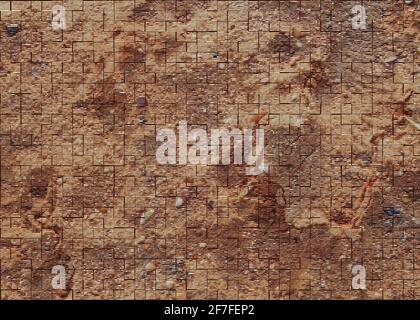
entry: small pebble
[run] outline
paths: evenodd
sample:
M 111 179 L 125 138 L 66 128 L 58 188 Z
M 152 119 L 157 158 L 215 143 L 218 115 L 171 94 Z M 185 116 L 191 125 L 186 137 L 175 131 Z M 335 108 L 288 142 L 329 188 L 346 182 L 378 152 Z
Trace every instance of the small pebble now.
M 267 173 L 269 172 L 269 168 L 268 164 L 265 163 L 263 164 L 258 168 L 263 172 Z
M 200 249 L 201 248 L 204 248 L 208 245 L 206 243 L 202 242 L 200 243 L 199 244 Z
M 8 37 L 12 37 L 16 35 L 20 30 L 19 25 L 17 24 L 7 24 L 6 27 L 6 33 Z
M 209 201 L 207 204 L 207 209 L 212 210 L 214 207 L 214 202 L 213 201 Z
M 82 108 L 84 106 L 84 102 L 80 100 L 79 100 L 75 103 L 75 107 L 78 108 Z
M 165 283 L 165 287 L 168 289 L 173 289 L 175 284 L 176 283 L 172 280 L 167 280 Z
M 147 105 L 147 100 L 145 96 L 142 96 L 136 99 L 138 100 L 136 101 L 138 106 L 141 107 L 146 107 Z
M 398 208 L 394 208 L 393 207 L 389 208 L 386 208 L 385 210 L 385 214 L 389 217 L 391 217 L 395 215 L 396 214 L 400 214 L 400 210 Z
M 155 270 L 156 268 L 155 264 L 152 262 L 150 262 L 146 264 L 145 269 L 147 272 L 151 272 Z
M 178 208 L 182 206 L 183 204 L 183 199 L 181 197 L 177 197 L 175 203 L 176 208 Z
M 332 21 L 328 21 L 326 24 L 326 29 L 329 30 L 332 28 Z
M 143 116 L 139 118 L 139 123 L 141 124 L 145 124 L 147 121 Z
M 152 211 L 148 210 L 146 211 L 142 214 L 142 215 L 140 219 L 140 224 L 144 225 L 153 215 L 154 212 Z
M 394 55 L 395 56 L 391 56 L 384 60 L 384 63 L 391 63 L 397 60 L 398 58 L 398 57 Z

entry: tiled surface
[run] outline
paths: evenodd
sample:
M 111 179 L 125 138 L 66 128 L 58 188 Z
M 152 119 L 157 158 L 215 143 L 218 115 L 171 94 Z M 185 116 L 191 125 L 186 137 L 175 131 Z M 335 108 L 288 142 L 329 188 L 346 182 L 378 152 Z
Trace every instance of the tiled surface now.
M 166 0 L 152 1 L 0 1 L 0 157 L 1 167 L 0 222 L 0 293 L 2 299 L 338 299 L 418 299 L 420 294 L 419 235 L 419 79 L 418 75 L 419 23 L 418 1 L 363 1 L 367 15 L 367 29 L 353 30 L 351 8 L 361 1 L 230 1 Z M 266 130 L 265 155 L 270 171 L 257 176 L 244 175 L 244 165 L 159 165 L 156 160 L 156 132 L 162 128 L 175 128 L 180 120 L 186 120 L 191 128 L 253 127 Z M 366 269 L 366 290 L 352 290 L 352 265 L 363 265 Z M 66 30 L 52 30 L 52 8 L 57 3 L 66 8 Z M 51 268 L 58 264 L 66 267 L 66 290 L 53 290 Z M 20 26 L 16 35 L 6 32 L 11 23 Z

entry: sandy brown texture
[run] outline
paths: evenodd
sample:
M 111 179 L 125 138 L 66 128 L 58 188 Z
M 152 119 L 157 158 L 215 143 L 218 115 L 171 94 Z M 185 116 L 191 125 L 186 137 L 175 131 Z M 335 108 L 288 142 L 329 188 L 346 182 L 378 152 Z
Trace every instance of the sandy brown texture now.
M 67 27 L 63 32 L 51 29 L 51 8 L 60 1 L 0 1 L 0 299 L 418 299 L 420 295 L 420 260 L 419 81 L 419 0 L 409 5 L 400 0 L 363 1 L 367 14 L 366 30 L 353 30 L 351 8 L 361 1 L 232 1 L 200 0 L 84 1 L 64 1 Z M 156 133 L 163 128 L 175 129 L 182 119 L 192 128 L 257 128 L 265 130 L 265 157 L 270 169 L 256 176 L 245 175 L 245 165 L 159 165 L 156 159 Z M 58 264 L 66 268 L 66 289 L 52 289 L 52 268 Z M 366 290 L 352 289 L 353 265 L 366 267 Z

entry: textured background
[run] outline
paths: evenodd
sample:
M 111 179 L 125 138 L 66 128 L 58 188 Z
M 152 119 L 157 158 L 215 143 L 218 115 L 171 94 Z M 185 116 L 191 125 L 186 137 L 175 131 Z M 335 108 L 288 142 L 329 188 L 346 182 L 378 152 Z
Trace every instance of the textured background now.
M 419 12 L 418 1 L 363 1 L 367 12 L 367 30 L 352 30 L 350 9 L 361 1 L 229 1 L 167 0 L 155 1 L 0 1 L 0 161 L 1 165 L 0 210 L 0 294 L 2 299 L 249 299 L 339 299 L 350 298 L 377 299 L 418 299 L 420 294 L 419 181 Z M 162 128 L 175 128 L 180 120 L 187 120 L 191 128 L 265 128 L 266 144 L 265 156 L 270 172 L 247 177 L 244 165 L 194 166 L 162 166 L 156 162 L 156 132 Z M 65 5 L 67 28 L 63 32 L 51 30 L 52 5 Z M 67 290 L 51 289 L 51 267 L 64 264 L 67 272 Z M 361 263 L 367 271 L 366 290 L 352 290 L 351 266 Z M 6 31 L 11 22 L 20 26 L 16 35 Z M 177 197 L 182 199 L 182 205 L 175 206 Z

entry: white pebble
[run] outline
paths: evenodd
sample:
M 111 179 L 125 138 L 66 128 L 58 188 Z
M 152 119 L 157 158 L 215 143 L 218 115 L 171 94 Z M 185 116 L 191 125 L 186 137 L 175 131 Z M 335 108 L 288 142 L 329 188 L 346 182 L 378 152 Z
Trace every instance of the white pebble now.
M 176 199 L 175 206 L 178 208 L 182 206 L 183 204 L 183 199 L 181 197 L 177 197 Z

